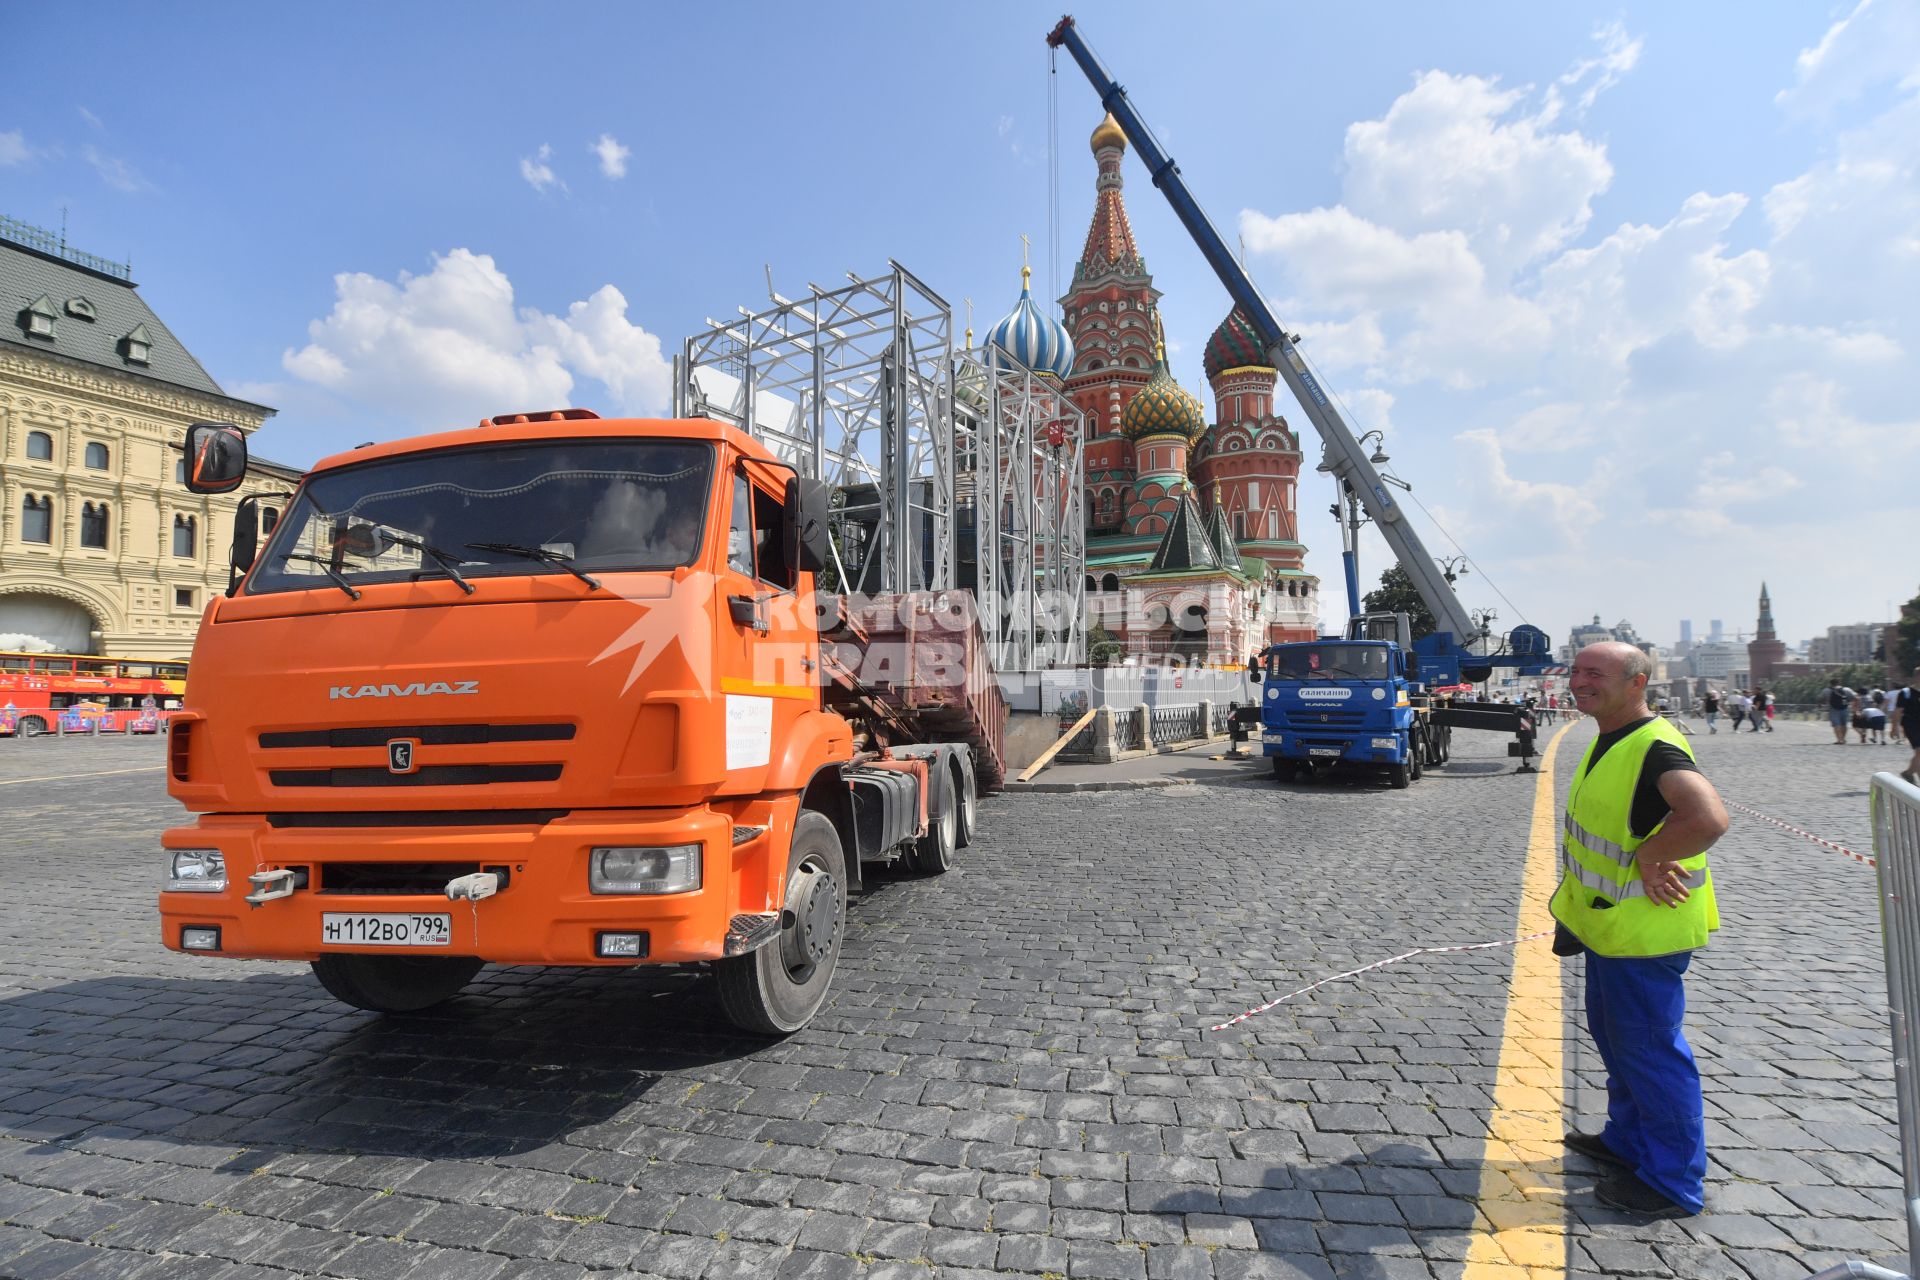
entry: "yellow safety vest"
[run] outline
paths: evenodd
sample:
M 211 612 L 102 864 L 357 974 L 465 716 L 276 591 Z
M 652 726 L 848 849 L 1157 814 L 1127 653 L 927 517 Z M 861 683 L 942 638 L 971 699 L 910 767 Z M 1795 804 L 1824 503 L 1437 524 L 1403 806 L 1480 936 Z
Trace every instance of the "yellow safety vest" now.
M 1636 838 L 1629 829 L 1632 800 L 1648 751 L 1656 741 L 1670 742 L 1694 758 L 1686 739 L 1664 718 L 1657 717 L 1612 746 L 1597 764 L 1589 766 L 1595 745 L 1590 744 L 1572 785 L 1563 826 L 1562 878 L 1550 904 L 1551 913 L 1595 953 L 1611 957 L 1655 957 L 1692 950 L 1706 945 L 1710 933 L 1719 928 L 1719 917 L 1705 851 L 1678 863 L 1686 872 L 1690 898 L 1675 908 L 1648 899 L 1634 853 L 1655 831 Z

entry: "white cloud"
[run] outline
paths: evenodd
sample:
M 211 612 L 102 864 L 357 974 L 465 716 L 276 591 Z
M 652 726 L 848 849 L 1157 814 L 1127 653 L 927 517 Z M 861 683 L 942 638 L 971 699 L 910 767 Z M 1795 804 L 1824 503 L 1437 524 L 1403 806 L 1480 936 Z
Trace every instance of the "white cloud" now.
M 598 156 L 601 174 L 612 181 L 624 178 L 627 172 L 627 162 L 632 153 L 631 149 L 618 142 L 611 134 L 603 133 L 589 148 Z
M 402 274 L 392 283 L 361 272 L 335 276 L 336 299 L 330 314 L 309 324 L 307 346 L 285 351 L 281 364 L 294 376 L 385 417 L 420 427 L 448 427 L 497 413 L 571 407 L 578 375 L 600 382 L 614 410 L 652 415 L 665 410 L 671 372 L 657 338 L 627 319 L 627 299 L 610 284 L 571 306 L 563 317 L 514 306 L 513 286 L 491 257 L 461 247 L 436 258 L 425 275 Z
M 533 157 L 521 157 L 519 164 L 521 176 L 536 192 L 545 193 L 548 189 L 557 186 L 563 193 L 567 187 L 558 178 L 548 162 L 552 154 L 551 145 L 542 143 Z
M 1792 114 L 1822 118 L 1877 86 L 1892 81 L 1905 91 L 1920 87 L 1920 10 L 1908 0 L 1861 0 L 1851 13 L 1828 28 L 1818 45 L 1802 51 L 1796 60 L 1794 84 L 1779 91 L 1775 101 Z
M 96 131 L 105 133 L 106 127 L 103 121 L 94 113 L 85 106 L 78 106 L 76 109 L 83 121 Z
M 1629 36 L 1621 24 L 1617 21 L 1597 27 L 1592 38 L 1602 47 L 1596 56 L 1579 60 L 1549 88 L 1540 118 L 1548 122 L 1557 119 L 1564 105 L 1564 94 L 1577 91 L 1576 112 L 1585 112 L 1591 108 L 1600 94 L 1611 88 L 1636 66 L 1643 48 L 1643 40 Z
M 0 132 L 0 167 L 7 167 L 24 163 L 34 154 L 26 142 L 22 130 Z
M 1347 129 L 1343 202 L 1359 217 L 1406 234 L 1446 232 L 1462 236 L 1491 277 L 1502 283 L 1524 266 L 1574 240 L 1591 218 L 1591 200 L 1609 187 L 1614 173 L 1603 146 L 1573 131 L 1553 132 L 1549 112 L 1527 113 L 1522 90 L 1502 90 L 1492 80 L 1429 71 L 1378 120 L 1358 122 Z
M 128 162 L 118 157 L 107 154 L 90 144 L 81 149 L 83 158 L 108 185 L 125 192 L 140 192 L 154 189 L 153 185 Z

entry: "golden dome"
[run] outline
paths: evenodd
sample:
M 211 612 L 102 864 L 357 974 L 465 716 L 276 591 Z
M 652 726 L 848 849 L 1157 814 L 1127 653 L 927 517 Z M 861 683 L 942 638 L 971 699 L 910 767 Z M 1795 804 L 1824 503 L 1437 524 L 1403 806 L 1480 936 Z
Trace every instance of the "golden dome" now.
M 1105 147 L 1116 146 L 1124 149 L 1127 144 L 1126 135 L 1110 111 L 1093 133 L 1090 142 L 1092 150 L 1096 153 Z
M 1138 441 L 1150 436 L 1173 435 L 1194 442 L 1205 432 L 1207 425 L 1205 410 L 1198 398 L 1181 386 L 1172 376 L 1166 364 L 1164 338 L 1156 332 L 1156 366 L 1153 377 L 1128 403 L 1121 420 L 1121 431 L 1129 440 Z M 1159 327 L 1156 313 L 1156 331 Z

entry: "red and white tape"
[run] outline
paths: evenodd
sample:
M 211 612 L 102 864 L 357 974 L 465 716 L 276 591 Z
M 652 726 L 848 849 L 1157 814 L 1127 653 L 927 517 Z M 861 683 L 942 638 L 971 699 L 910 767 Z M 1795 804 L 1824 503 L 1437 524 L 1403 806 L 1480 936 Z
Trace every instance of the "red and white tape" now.
M 1481 943 L 1450 946 L 1418 948 L 1362 967 L 1326 978 L 1241 1013 L 1223 1023 L 1209 1027 L 1211 1031 L 1224 1030 L 1289 1001 L 1337 981 L 1355 977 L 1420 955 L 1470 951 L 1514 945 L 1551 936 L 1553 931 L 1547 930 L 1515 938 Z
M 1837 843 L 1828 840 L 1738 802 L 1722 799 L 1728 808 L 1735 809 L 1809 840 L 1823 847 L 1839 853 L 1855 861 L 1871 867 L 1878 867 L 1876 858 L 1857 853 Z

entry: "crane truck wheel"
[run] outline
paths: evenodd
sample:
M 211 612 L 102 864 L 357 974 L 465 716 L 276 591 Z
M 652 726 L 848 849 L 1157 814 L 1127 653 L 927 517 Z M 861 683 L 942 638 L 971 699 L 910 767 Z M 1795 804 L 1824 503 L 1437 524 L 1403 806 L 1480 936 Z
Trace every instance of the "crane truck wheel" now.
M 1404 763 L 1389 766 L 1387 770 L 1389 782 L 1393 789 L 1406 789 L 1411 785 L 1412 777 L 1409 765 Z
M 1418 734 L 1412 740 L 1409 747 L 1407 765 L 1411 781 L 1418 781 L 1422 775 L 1427 748 L 1424 734 Z
M 419 956 L 383 956 L 356 954 L 327 954 L 312 962 L 310 967 L 324 988 L 334 997 L 354 1007 L 380 1013 L 414 1013 L 441 1004 L 459 992 L 483 966 L 481 959 L 470 957 Z
M 824 1002 L 838 958 L 845 925 L 846 899 L 845 861 L 837 830 L 823 814 L 803 811 L 796 822 L 790 850 L 779 938 L 745 955 L 721 959 L 714 963 L 724 1015 L 739 1029 L 758 1034 L 783 1037 L 805 1025 Z
M 928 798 L 929 813 L 928 832 L 916 842 L 908 864 L 917 872 L 928 875 L 942 874 L 951 868 L 957 844 L 958 824 L 957 803 L 952 773 L 937 769 L 929 770 L 930 794 Z
M 956 848 L 970 847 L 977 830 L 977 784 L 973 768 L 956 754 L 954 770 L 955 790 L 959 798 L 956 814 L 957 823 L 956 838 Z

